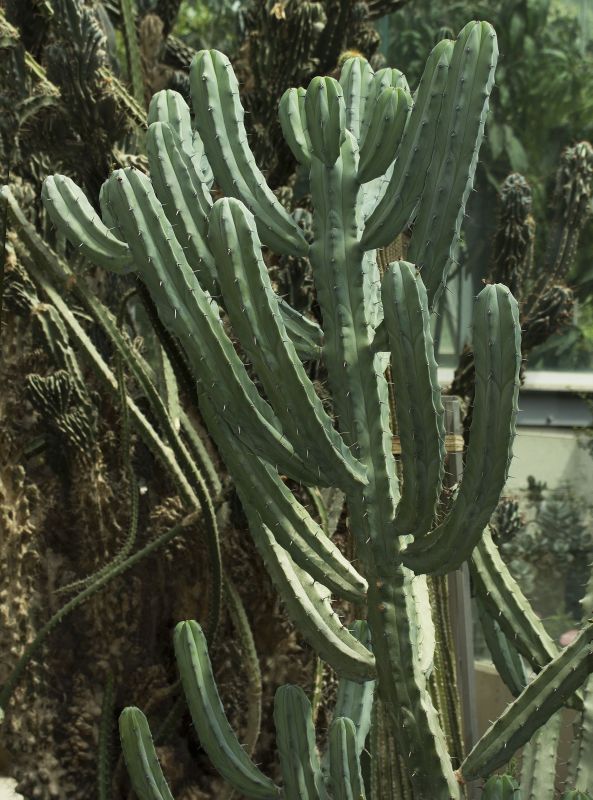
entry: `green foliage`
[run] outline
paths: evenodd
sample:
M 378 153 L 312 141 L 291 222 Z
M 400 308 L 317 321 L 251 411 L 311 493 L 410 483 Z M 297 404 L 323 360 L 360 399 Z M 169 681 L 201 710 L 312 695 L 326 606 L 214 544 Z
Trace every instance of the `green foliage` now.
M 510 171 L 522 172 L 539 189 L 552 170 L 562 148 L 568 142 L 592 136 L 591 118 L 593 102 L 589 88 L 593 79 L 593 50 L 574 47 L 581 37 L 580 20 L 565 8 L 545 0 L 497 0 L 491 3 L 469 0 L 443 4 L 421 0 L 398 11 L 391 17 L 390 60 L 404 66 L 413 80 L 421 70 L 419 55 L 446 30 L 455 30 L 465 18 L 483 18 L 492 23 L 499 33 L 501 51 L 504 55 L 497 73 L 498 88 L 494 95 L 493 112 L 488 123 L 484 163 L 488 176 L 497 184 Z

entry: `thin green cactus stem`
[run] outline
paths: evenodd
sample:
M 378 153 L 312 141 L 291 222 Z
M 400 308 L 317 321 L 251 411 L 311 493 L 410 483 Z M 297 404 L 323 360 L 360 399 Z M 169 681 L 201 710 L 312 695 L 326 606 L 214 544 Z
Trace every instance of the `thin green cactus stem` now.
M 0 690 L 0 719 L 3 714 L 24 672 L 31 661 L 41 650 L 46 639 L 62 621 L 66 617 L 89 599 L 107 586 L 112 580 L 130 570 L 139 562 L 170 542 L 176 536 L 186 533 L 188 528 L 194 525 L 199 515 L 194 513 L 186 518 L 182 523 L 161 534 L 152 541 L 120 563 L 115 565 L 109 572 L 99 577 L 92 583 L 66 603 L 41 627 L 34 638 L 26 647 L 9 677 Z
M 135 99 L 142 108 L 145 104 L 144 89 L 144 80 L 143 76 L 141 55 L 136 30 L 136 17 L 135 4 L 134 0 L 120 0 L 120 5 L 124 22 L 125 40 L 128 59 L 128 66 L 130 74 L 132 87 L 132 92 Z

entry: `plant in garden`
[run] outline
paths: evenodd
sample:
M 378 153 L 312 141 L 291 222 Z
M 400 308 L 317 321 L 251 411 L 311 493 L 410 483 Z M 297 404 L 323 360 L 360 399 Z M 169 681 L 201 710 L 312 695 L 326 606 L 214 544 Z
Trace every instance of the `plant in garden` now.
M 548 351 L 563 353 L 563 366 L 568 367 L 571 362 L 566 354 L 582 336 L 576 324 L 574 294 L 569 285 L 571 272 L 582 233 L 591 216 L 591 200 L 593 192 L 593 148 L 589 142 L 584 141 L 563 150 L 556 174 L 556 181 L 551 203 L 552 215 L 543 241 L 533 215 L 533 197 L 531 187 L 522 175 L 512 172 L 499 187 L 498 217 L 491 255 L 490 280 L 503 282 L 510 287 L 519 304 L 522 333 L 522 353 L 525 360 L 531 356 L 533 363 L 544 360 Z M 473 359 L 471 346 L 467 345 L 461 354 L 451 389 L 454 394 L 470 399 L 473 391 Z M 576 349 L 570 360 L 580 358 Z
M 436 515 L 443 477 L 444 425 L 430 330 L 430 312 L 444 287 L 455 256 L 465 204 L 472 185 L 497 57 L 496 35 L 487 23 L 471 22 L 454 41 L 443 40 L 431 52 L 413 102 L 404 76 L 397 69 L 374 72 L 364 58 L 351 58 L 344 63 L 339 80 L 315 77 L 307 89 L 289 89 L 280 102 L 280 119 L 287 142 L 309 174 L 314 211 L 311 244 L 268 188 L 248 147 L 236 79 L 229 61 L 217 51 L 203 51 L 195 57 L 190 76 L 196 128 L 193 132 L 189 110 L 175 92 L 158 93 L 151 102 L 147 146 L 151 177 L 133 169 L 117 170 L 101 188 L 102 219 L 72 181 L 57 174 L 44 182 L 43 200 L 54 223 L 89 259 L 118 273 L 139 271 L 156 305 L 162 323 L 176 337 L 194 377 L 201 413 L 236 485 L 254 539 L 288 613 L 309 644 L 344 679 L 360 683 L 378 680 L 377 691 L 417 799 L 460 798 L 462 782 L 488 775 L 504 763 L 572 696 L 591 671 L 592 625 L 560 655 L 541 633 L 483 531 L 497 503 L 510 463 L 519 380 L 520 342 L 518 307 L 506 286 L 487 285 L 476 299 L 474 325 L 476 376 L 475 407 L 463 481 L 446 509 Z M 425 575 L 446 574 L 470 557 L 489 614 L 496 589 L 500 625 L 539 672 L 454 772 L 427 686 L 435 644 Z M 198 627 L 184 622 L 177 632 L 177 652 L 189 705 L 211 704 L 199 714 L 201 742 L 223 775 L 240 791 L 254 797 L 276 796 L 277 790 L 245 755 L 220 715 Z M 359 568 L 349 563 L 286 486 L 285 477 L 309 486 L 337 486 L 345 493 Z M 299 314 L 274 294 L 262 253 L 262 243 L 279 253 L 310 258 L 324 328 Z M 305 722 L 295 729 L 308 768 L 285 786 L 286 797 L 324 797 L 324 782 L 311 759 L 311 727 Z M 127 711 L 122 726 L 147 753 L 144 797 L 168 796 L 139 716 Z M 329 602 L 332 594 L 366 608 L 373 653 L 340 622 Z M 303 360 L 321 357 L 326 365 L 335 419 L 329 416 L 303 367 Z M 406 261 L 393 262 L 380 277 L 375 250 L 392 242 L 413 220 Z M 401 480 L 393 456 L 387 366 L 392 377 L 396 424 L 402 447 Z M 283 720 L 296 694 L 284 691 L 277 729 L 280 740 L 287 735 Z M 204 154 L 224 197 L 213 203 L 204 169 Z M 343 755 L 353 752 L 346 722 L 337 736 Z M 251 363 L 248 371 L 227 333 L 229 324 Z M 344 791 L 361 790 L 354 768 Z M 303 774 L 312 784 L 298 787 Z

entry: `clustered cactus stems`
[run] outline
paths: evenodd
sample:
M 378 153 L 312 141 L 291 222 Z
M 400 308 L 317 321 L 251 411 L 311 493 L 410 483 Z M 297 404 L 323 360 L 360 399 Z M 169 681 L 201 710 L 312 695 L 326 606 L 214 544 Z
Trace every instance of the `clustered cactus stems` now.
M 497 59 L 496 35 L 488 23 L 471 22 L 454 41 L 442 40 L 432 51 L 413 101 L 404 76 L 396 69 L 373 70 L 362 57 L 346 61 L 339 79 L 316 77 L 306 90 L 289 89 L 280 102 L 280 120 L 295 157 L 308 169 L 314 209 L 311 244 L 267 186 L 247 143 L 237 81 L 227 58 L 214 50 L 198 52 L 190 71 L 195 131 L 188 107 L 171 91 L 153 97 L 148 142 L 150 178 L 135 169 L 116 170 L 101 189 L 102 220 L 71 180 L 57 175 L 46 180 L 42 197 L 54 223 L 93 260 L 117 272 L 139 271 L 154 300 L 163 323 L 178 339 L 194 375 L 202 415 L 236 485 L 256 545 L 293 622 L 316 652 L 344 679 L 362 683 L 378 679 L 378 692 L 418 800 L 448 800 L 461 797 L 461 783 L 495 770 L 576 690 L 590 669 L 591 630 L 545 667 L 454 773 L 426 682 L 432 668 L 434 637 L 425 575 L 451 572 L 472 554 L 498 501 L 510 463 L 519 383 L 520 335 L 517 305 L 506 286 L 487 285 L 475 304 L 476 403 L 463 481 L 443 518 L 436 520 L 445 459 L 443 418 L 429 318 L 454 260 L 465 206 L 472 185 Z M 359 569 L 350 564 L 287 487 L 284 476 L 307 485 L 339 487 L 346 495 Z M 280 253 L 310 258 L 324 328 L 299 315 L 274 294 L 262 253 L 262 244 Z M 373 653 L 341 623 L 330 603 L 331 594 L 366 606 Z M 292 797 L 324 797 L 307 723 L 294 734 L 308 762 L 306 783 Z M 269 796 L 254 777 L 250 795 L 233 766 L 240 755 L 226 743 L 209 753 L 222 774 L 249 797 Z M 389 243 L 413 222 L 407 261 L 392 262 L 380 279 L 375 250 Z M 335 420 L 318 398 L 301 361 L 321 355 L 326 366 Z M 403 451 L 399 481 L 394 460 L 386 368 L 391 365 L 397 425 Z M 195 723 L 208 752 L 213 724 L 225 738 L 223 720 L 202 710 Z M 333 735 L 333 746 L 343 760 L 351 753 L 351 730 L 346 722 Z M 260 381 L 257 386 L 225 330 L 229 323 Z M 204 169 L 204 152 L 223 197 L 213 203 Z M 278 734 L 283 739 L 283 713 L 298 701 L 288 692 L 280 704 Z M 205 689 L 196 685 L 187 698 L 198 707 Z M 180 659 L 183 674 L 194 656 L 190 644 Z M 142 797 L 168 796 L 155 794 L 150 783 Z M 193 674 L 205 669 L 203 654 Z M 211 709 L 217 704 L 209 686 Z
M 311 704 L 300 687 L 286 685 L 277 689 L 274 705 L 274 718 L 283 786 L 278 788 L 248 757 L 228 723 L 216 687 L 203 630 L 195 621 L 180 622 L 175 631 L 175 652 L 185 694 L 202 745 L 220 772 L 241 794 L 263 800 L 284 797 L 290 800 L 301 798 L 335 798 L 339 800 L 364 800 L 365 792 L 360 759 L 370 727 L 374 688 L 374 680 L 361 684 L 341 679 L 326 749 L 320 760 L 317 750 Z M 170 800 L 172 796 L 159 765 L 146 718 L 138 708 L 127 707 L 120 716 L 120 731 L 124 755 L 134 790 L 140 798 L 150 797 L 156 800 Z M 364 646 L 369 646 L 368 628 L 364 621 L 357 621 L 351 633 Z

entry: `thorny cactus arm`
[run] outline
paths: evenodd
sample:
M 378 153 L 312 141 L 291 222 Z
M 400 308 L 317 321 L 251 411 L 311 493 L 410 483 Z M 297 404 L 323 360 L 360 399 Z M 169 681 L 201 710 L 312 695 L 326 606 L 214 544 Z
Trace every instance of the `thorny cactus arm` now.
M 315 742 L 315 734 L 310 703 L 302 690 L 297 686 L 284 685 L 277 690 L 274 701 L 274 717 L 277 745 L 283 780 L 284 794 L 288 800 L 299 800 L 303 798 L 314 800 L 329 800 L 322 774 Z
M 175 651 L 182 684 L 191 715 L 202 745 L 217 769 L 237 790 L 249 797 L 270 800 L 281 795 L 278 787 L 255 766 L 238 741 L 225 715 L 213 675 L 204 634 L 196 621 L 180 622 L 175 631 Z
M 359 757 L 357 751 L 356 730 L 352 720 L 342 717 L 337 717 L 332 722 L 329 733 L 329 787 L 334 800 L 365 800 L 366 796 Z
M 164 776 L 157 757 L 148 723 L 145 716 L 140 709 L 133 707 L 126 707 L 119 717 L 119 730 L 123 753 L 134 792 L 143 800 L 174 800 Z
M 183 688 L 200 742 L 216 768 L 232 787 L 247 797 L 265 800 L 282 797 L 291 800 L 364 800 L 364 787 L 361 775 L 360 755 L 362 750 L 358 733 L 369 728 L 370 708 L 367 702 L 352 704 L 353 718 L 348 714 L 349 703 L 336 704 L 328 749 L 323 759 L 328 768 L 321 766 L 316 747 L 310 702 L 299 687 L 284 685 L 277 690 L 274 705 L 274 719 L 283 786 L 278 787 L 258 769 L 242 748 L 226 717 L 215 682 L 204 635 L 199 625 L 192 620 L 178 623 L 174 634 L 175 652 Z M 120 715 L 120 736 L 133 787 L 142 800 L 173 800 L 158 763 L 147 721 L 140 709 L 128 707 Z M 354 632 L 363 642 L 368 642 L 368 632 L 365 622 L 355 623 Z M 340 681 L 339 690 L 343 697 L 353 698 L 348 681 Z M 369 699 L 366 688 L 360 698 Z

